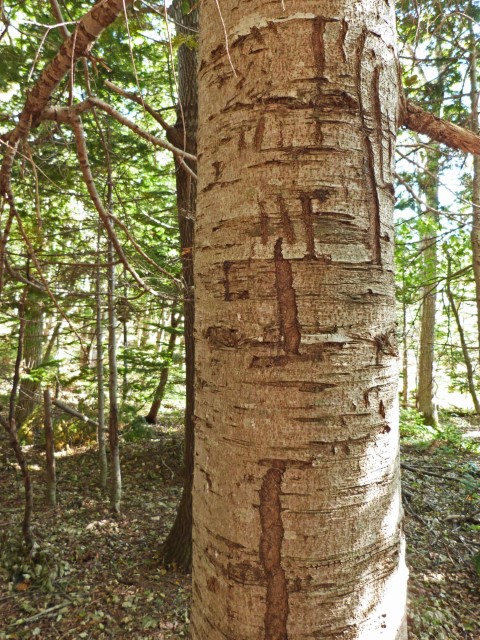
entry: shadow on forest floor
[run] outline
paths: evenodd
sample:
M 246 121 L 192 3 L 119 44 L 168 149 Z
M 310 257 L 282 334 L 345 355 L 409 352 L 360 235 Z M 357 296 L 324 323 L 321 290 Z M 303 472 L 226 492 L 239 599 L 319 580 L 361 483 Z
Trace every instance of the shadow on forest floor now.
M 164 640 L 187 638 L 190 577 L 159 568 L 154 553 L 172 524 L 181 490 L 181 428 L 174 432 L 159 431 L 154 439 L 124 443 L 122 448 L 124 496 L 122 518 L 111 518 L 107 500 L 96 487 L 97 457 L 93 449 L 75 449 L 57 458 L 59 504 L 56 510 L 46 508 L 42 495 L 37 495 L 34 517 L 34 533 L 47 554 L 44 564 L 52 571 L 41 579 L 52 584 L 48 593 L 26 572 L 32 568 L 0 569 L 0 640 L 31 638 L 64 640 L 82 638 L 93 640 L 106 638 L 148 640 Z M 476 574 L 473 557 L 480 552 L 480 466 L 478 451 L 464 445 L 461 436 L 443 438 L 437 433 L 418 439 L 418 431 L 407 426 L 404 432 L 402 452 L 408 557 L 410 572 L 410 640 L 477 640 L 480 636 L 480 579 Z M 22 510 L 14 467 L 1 465 L 0 473 L 0 544 L 8 542 L 10 533 L 17 533 Z M 27 454 L 36 487 L 43 486 L 44 455 L 30 449 Z M 464 432 L 472 428 L 468 422 L 458 419 Z

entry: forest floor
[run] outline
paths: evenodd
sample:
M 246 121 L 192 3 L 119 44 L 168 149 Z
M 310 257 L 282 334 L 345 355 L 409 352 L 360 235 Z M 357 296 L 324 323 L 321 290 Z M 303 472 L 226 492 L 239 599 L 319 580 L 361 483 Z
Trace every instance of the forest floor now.
M 18 476 L 12 465 L 4 464 L 0 453 L 0 552 L 3 546 L 4 567 L 0 569 L 0 640 L 34 638 L 49 640 L 110 638 L 144 640 L 165 640 L 186 638 L 188 631 L 190 588 L 189 576 L 159 567 L 155 552 L 172 523 L 181 491 L 181 429 L 158 429 L 153 439 L 124 443 L 122 450 L 124 496 L 122 517 L 111 518 L 107 500 L 95 486 L 97 459 L 94 449 L 78 448 L 57 454 L 58 504 L 56 509 L 48 508 L 40 495 L 43 479 L 44 457 L 32 448 L 26 452 L 37 490 L 34 518 L 34 531 L 42 552 L 36 564 L 12 566 L 15 536 L 22 511 Z M 410 640 L 480 640 L 480 581 L 472 558 L 480 552 L 480 466 L 478 454 L 459 443 L 431 438 L 428 443 L 409 438 L 403 444 L 403 468 L 408 560 L 410 572 L 409 603 Z

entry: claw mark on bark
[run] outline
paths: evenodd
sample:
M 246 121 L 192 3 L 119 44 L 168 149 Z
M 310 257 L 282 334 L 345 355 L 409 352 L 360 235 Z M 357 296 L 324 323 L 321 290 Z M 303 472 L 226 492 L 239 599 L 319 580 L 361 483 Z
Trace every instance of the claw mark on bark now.
M 342 18 L 341 27 L 341 32 L 340 37 L 342 56 L 344 63 L 348 62 L 347 61 L 346 51 L 345 47 L 346 39 L 348 31 L 348 24 L 346 20 Z
M 240 129 L 238 144 L 238 150 L 241 151 L 245 149 L 247 145 L 246 146 L 245 131 L 243 128 L 241 131 Z
M 283 339 L 283 348 L 285 353 L 298 354 L 301 340 L 300 326 L 298 320 L 298 311 L 296 301 L 296 296 L 293 284 L 293 277 L 292 268 L 290 262 L 283 257 L 282 246 L 283 239 L 281 238 L 276 241 L 274 252 L 274 258 L 276 279 L 275 283 L 279 308 L 280 324 L 280 328 Z
M 377 183 L 375 173 L 375 163 L 373 147 L 369 136 L 365 135 L 364 140 L 364 144 L 367 153 L 368 173 L 371 190 L 371 196 L 373 199 L 373 205 L 371 209 L 370 230 L 372 250 L 372 264 L 381 265 L 380 225 L 380 204 Z
M 268 216 L 266 212 L 265 203 L 261 201 L 258 202 L 260 213 L 260 228 L 262 244 L 267 244 L 268 240 Z
M 324 18 L 320 17 L 316 17 L 313 21 L 312 47 L 315 63 L 317 70 L 317 79 L 319 80 L 324 78 L 326 60 L 325 55 L 324 39 L 326 22 Z
M 356 84 L 360 116 L 363 132 L 363 147 L 366 167 L 365 168 L 369 183 L 369 190 L 371 195 L 372 203 L 370 210 L 370 231 L 371 241 L 372 263 L 377 265 L 381 265 L 380 224 L 380 204 L 377 184 L 375 172 L 375 159 L 373 147 L 369 135 L 369 128 L 367 125 L 364 105 L 363 103 L 362 82 L 361 73 L 357 73 Z M 364 29 L 359 39 L 356 50 L 357 63 L 359 70 L 361 68 L 368 32 Z
M 293 225 L 291 220 L 289 214 L 285 201 L 281 195 L 277 195 L 277 203 L 282 225 L 283 231 L 287 240 L 291 243 L 295 242 L 295 235 Z
M 300 196 L 302 207 L 302 217 L 305 229 L 306 235 L 307 257 L 314 258 L 315 256 L 314 236 L 313 223 L 313 215 L 311 197 L 307 194 L 303 192 Z
M 224 281 L 224 297 L 225 301 L 231 301 L 230 286 L 229 272 L 232 265 L 233 264 L 229 261 L 224 261 L 223 264 L 223 270 L 225 278 Z
M 262 146 L 265 130 L 265 118 L 263 115 L 258 122 L 255 132 L 254 137 L 254 146 L 257 151 L 260 151 Z
M 284 528 L 282 520 L 281 499 L 281 487 L 286 464 L 282 461 L 272 461 L 273 465 L 264 476 L 260 492 L 260 514 L 261 534 L 259 550 L 260 560 L 265 573 L 267 587 L 265 619 L 265 640 L 288 640 L 287 631 L 287 624 L 289 612 L 289 606 L 286 576 L 281 564 L 281 549 L 284 536 Z
M 374 119 L 376 124 L 379 152 L 379 159 L 382 181 L 384 183 L 384 160 L 383 145 L 382 122 L 382 116 L 380 94 L 380 74 L 381 72 L 380 67 L 375 67 L 372 86 L 373 95 L 372 100 L 374 111 Z

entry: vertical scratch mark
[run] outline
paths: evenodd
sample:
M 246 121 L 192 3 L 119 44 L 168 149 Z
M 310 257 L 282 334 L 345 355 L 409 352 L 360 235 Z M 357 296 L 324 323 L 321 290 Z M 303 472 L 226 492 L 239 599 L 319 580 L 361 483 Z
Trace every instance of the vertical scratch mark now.
M 260 491 L 260 513 L 261 535 L 259 549 L 260 560 L 265 573 L 267 586 L 265 619 L 265 640 L 288 640 L 287 631 L 287 624 L 289 612 L 289 606 L 286 576 L 281 564 L 281 549 L 284 536 L 280 495 L 285 468 L 285 463 L 281 461 L 274 461 L 272 467 L 268 470 L 263 479 Z
M 382 181 L 384 183 L 384 160 L 383 145 L 382 122 L 382 114 L 380 96 L 380 67 L 375 67 L 372 86 L 373 95 L 374 119 L 376 124 L 379 152 L 379 159 Z
M 241 129 L 239 135 L 238 146 L 238 150 L 241 151 L 245 149 L 246 148 L 245 131 L 244 129 Z
M 283 239 L 281 238 L 276 241 L 274 252 L 275 273 L 276 279 L 275 283 L 279 308 L 280 322 L 280 328 L 283 339 L 283 348 L 285 353 L 298 354 L 301 340 L 300 326 L 298 320 L 298 312 L 295 291 L 293 285 L 293 277 L 292 268 L 290 262 L 283 257 L 282 246 Z
M 287 240 L 291 243 L 295 242 L 295 234 L 292 222 L 290 218 L 289 213 L 284 199 L 280 193 L 277 197 L 277 201 L 278 209 L 280 214 L 281 222 L 284 233 Z
M 375 171 L 375 159 L 373 147 L 369 135 L 369 130 L 366 121 L 362 90 L 362 84 L 361 73 L 357 73 L 356 85 L 360 115 L 363 132 L 363 142 L 364 158 L 369 184 L 369 189 L 372 202 L 370 209 L 370 233 L 371 243 L 372 263 L 376 265 L 381 265 L 380 224 L 380 203 L 378 193 Z M 357 68 L 361 70 L 361 65 L 367 38 L 367 31 L 364 29 L 359 39 L 356 50 L 357 62 Z
M 317 69 L 317 80 L 324 79 L 326 61 L 325 54 L 324 38 L 326 22 L 324 18 L 320 17 L 316 17 L 313 21 L 312 46 L 316 69 Z
M 232 265 L 233 264 L 229 261 L 224 261 L 223 264 L 223 270 L 225 278 L 224 281 L 224 300 L 226 301 L 231 301 L 230 285 L 229 272 Z
M 261 151 L 265 130 L 265 118 L 263 115 L 258 122 L 256 128 L 253 141 L 256 151 Z
M 265 207 L 265 203 L 261 201 L 258 202 L 260 213 L 260 230 L 261 234 L 262 244 L 267 244 L 268 240 L 268 216 Z
M 306 246 L 307 250 L 306 257 L 315 258 L 314 230 L 313 227 L 313 215 L 311 197 L 305 193 L 301 193 L 300 197 L 302 206 L 302 217 L 306 234 Z
M 380 265 L 381 261 L 380 228 L 380 204 L 375 173 L 375 166 L 373 146 L 369 137 L 365 134 L 364 139 L 364 143 L 367 153 L 368 173 L 370 185 L 371 195 L 373 199 L 373 207 L 371 208 L 370 223 L 370 229 L 372 253 L 372 260 L 373 264 Z
M 348 24 L 346 20 L 342 18 L 341 25 L 341 30 L 340 39 L 341 49 L 343 61 L 345 63 L 347 62 L 346 49 L 345 45 L 346 43 L 346 39 L 348 31 Z

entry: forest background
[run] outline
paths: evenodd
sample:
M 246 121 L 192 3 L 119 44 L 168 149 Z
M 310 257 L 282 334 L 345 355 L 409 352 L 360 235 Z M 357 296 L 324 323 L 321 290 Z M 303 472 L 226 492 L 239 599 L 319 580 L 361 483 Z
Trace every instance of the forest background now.
M 36 490 L 53 506 L 57 499 L 53 450 L 59 459 L 99 449 L 97 470 L 87 466 L 93 484 L 98 474 L 99 498 L 104 500 L 109 475 L 110 506 L 117 515 L 122 512 L 121 450 L 138 447 L 155 452 L 165 473 L 177 477 L 184 454 L 188 464 L 189 448 L 179 446 L 185 399 L 191 325 L 182 305 L 192 299 L 188 271 L 192 253 L 194 142 L 192 138 L 195 81 L 187 71 L 196 53 L 196 5 L 186 0 L 168 8 L 151 2 L 137 2 L 113 22 L 86 58 L 74 64 L 54 95 L 71 105 L 82 105 L 73 116 L 52 107 L 21 147 L 2 201 L 0 252 L 0 416 L 17 457 L 2 443 L 3 468 L 16 471 L 27 505 L 22 524 L 26 546 L 34 544 L 32 476 L 36 465 L 27 457 L 48 446 Z M 397 271 L 398 332 L 402 364 L 401 404 L 404 445 L 446 454 L 439 462 L 462 477 L 462 517 L 469 535 L 478 532 L 479 467 L 477 457 L 480 364 L 480 160 L 405 130 L 398 139 L 396 249 Z M 407 96 L 438 116 L 479 133 L 478 64 L 480 7 L 477 2 L 445 2 L 397 3 L 400 56 Z M 0 143 L 4 150 L 31 88 L 91 2 L 0 2 Z M 158 563 L 189 569 L 189 515 L 174 516 L 178 489 L 169 497 L 170 520 L 176 521 L 175 545 L 159 547 Z M 19 513 L 14 501 L 2 545 L 8 583 L 33 584 L 30 568 L 24 570 L 15 555 Z M 62 578 L 61 569 L 49 559 L 37 578 L 50 586 Z M 464 548 L 473 575 L 475 544 Z M 447 455 L 453 449 L 466 457 L 454 463 Z M 479 621 L 466 615 L 467 634 Z M 449 633 L 449 619 L 436 622 Z M 187 405 L 187 440 L 192 405 Z M 172 532 L 167 518 L 161 534 Z M 107 471 L 107 448 L 112 466 Z M 429 637 L 426 628 L 417 637 Z

